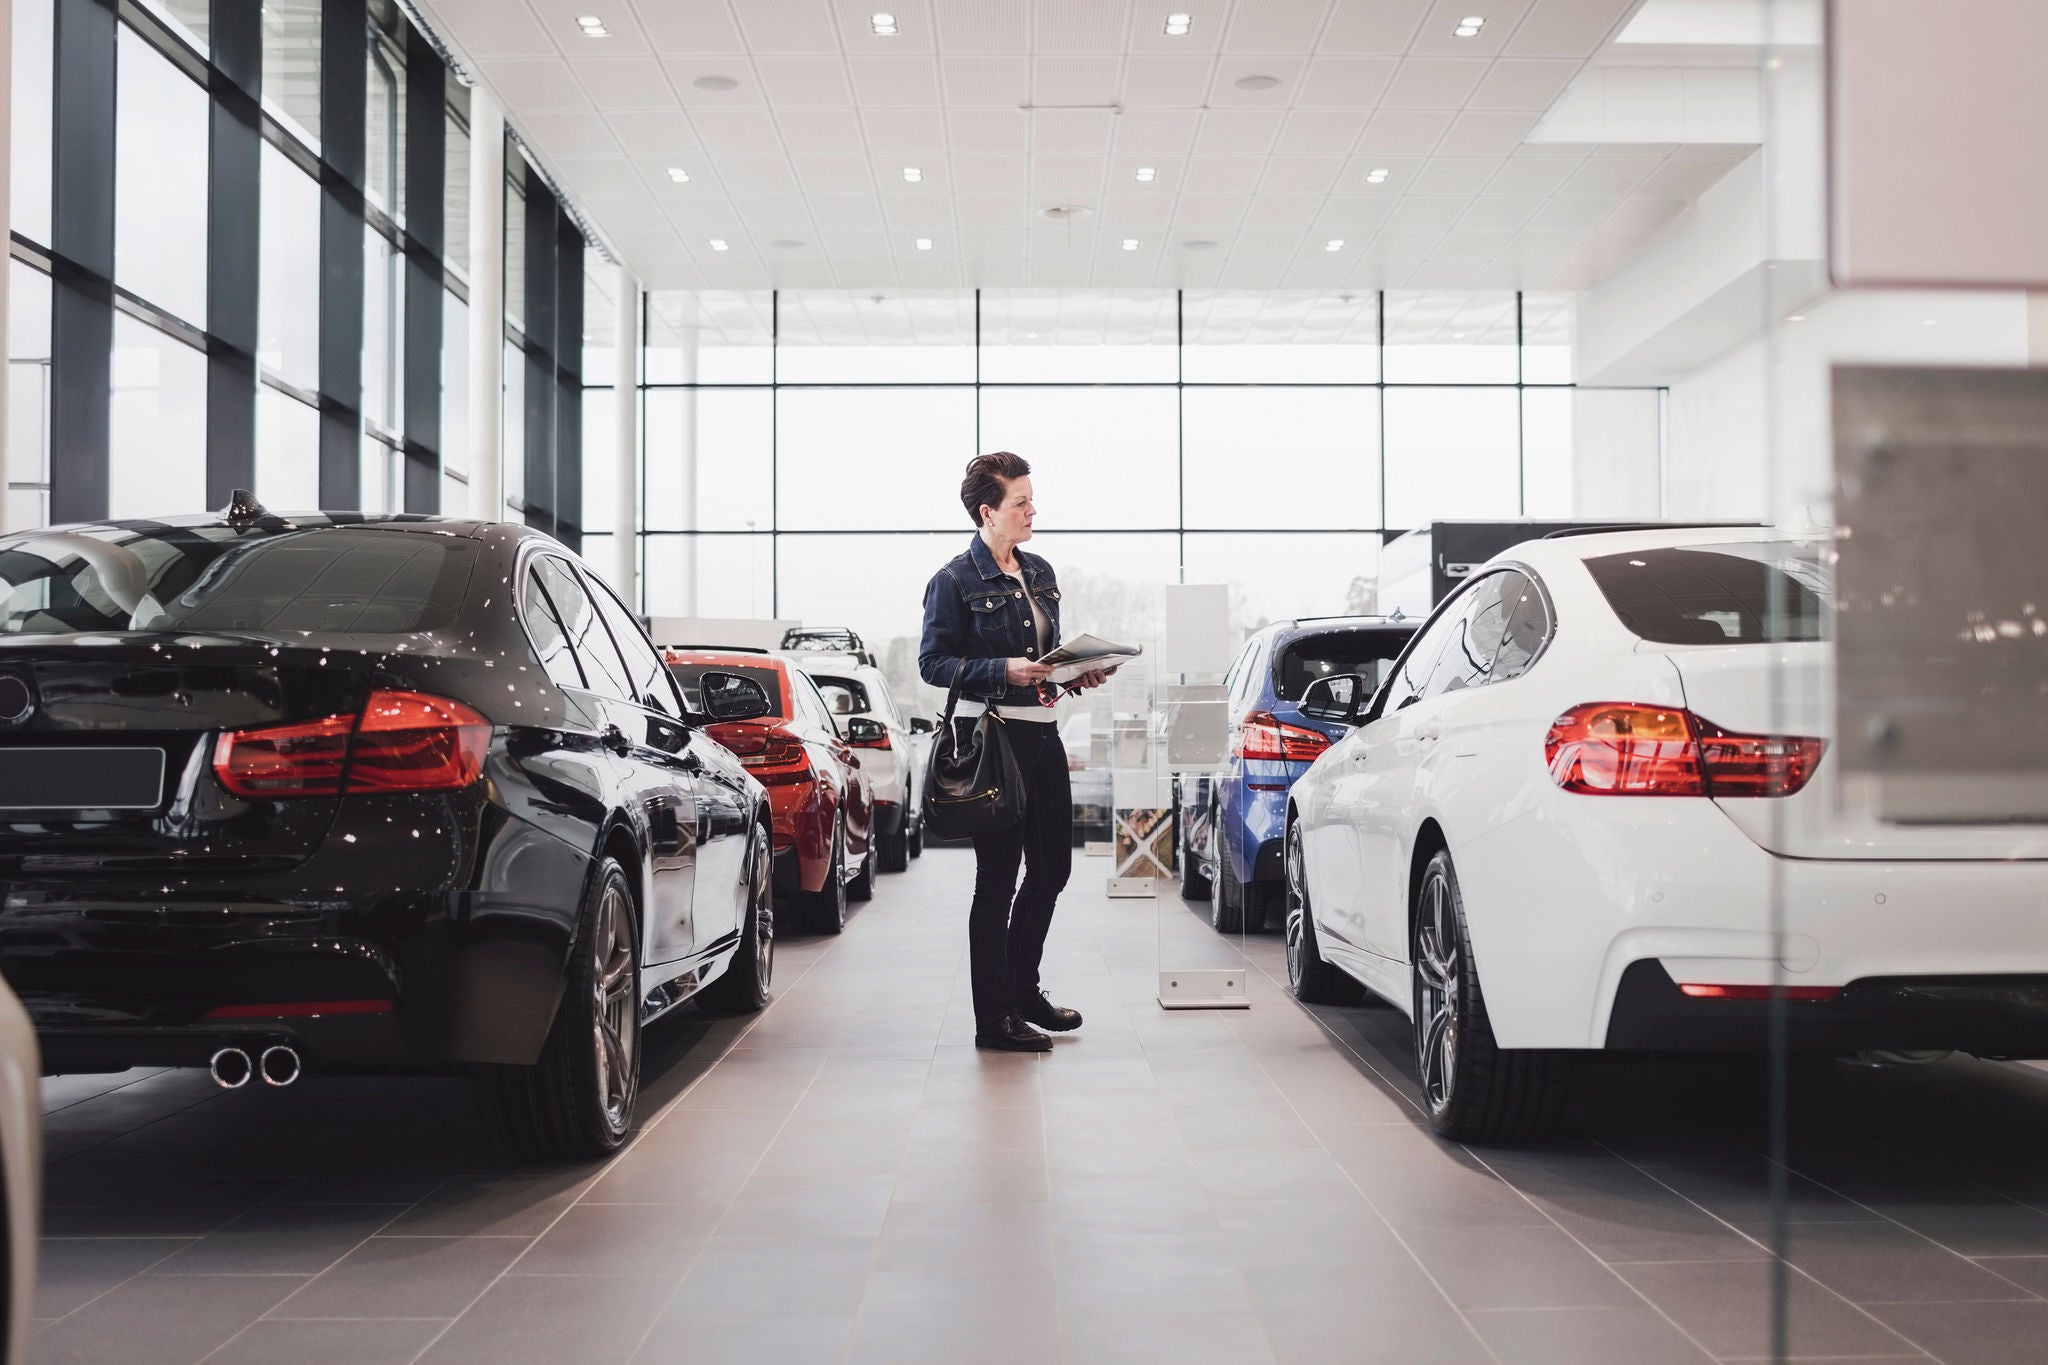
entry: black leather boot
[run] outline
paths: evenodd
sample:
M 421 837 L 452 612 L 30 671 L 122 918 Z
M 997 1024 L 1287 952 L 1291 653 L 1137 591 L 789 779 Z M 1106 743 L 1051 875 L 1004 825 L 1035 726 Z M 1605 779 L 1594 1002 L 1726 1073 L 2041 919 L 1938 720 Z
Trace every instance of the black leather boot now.
M 1038 1028 L 1054 1032 L 1071 1031 L 1081 1026 L 1083 1020 L 1079 1011 L 1053 1005 L 1042 991 L 1031 992 L 1021 1003 L 1017 1012 L 1026 1022 Z
M 975 1042 L 976 1048 L 1018 1052 L 1042 1052 L 1051 1050 L 1051 1040 L 1028 1025 L 1015 1010 L 990 1023 L 985 1023 L 978 1026 Z

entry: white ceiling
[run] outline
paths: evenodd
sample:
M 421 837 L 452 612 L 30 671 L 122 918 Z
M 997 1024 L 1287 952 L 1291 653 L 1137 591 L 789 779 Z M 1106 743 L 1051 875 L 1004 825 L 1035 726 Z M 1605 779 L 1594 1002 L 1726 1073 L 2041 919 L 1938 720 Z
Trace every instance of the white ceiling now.
M 505 102 L 514 125 L 649 288 L 1099 287 L 1574 289 L 1589 287 L 1748 152 L 1716 144 L 1523 144 L 1540 117 L 1623 24 L 1638 0 L 425 0 L 425 10 Z M 886 7 L 898 17 L 899 37 L 874 36 L 868 15 Z M 1186 38 L 1161 32 L 1169 10 L 1194 16 Z M 1486 16 L 1479 38 L 1453 37 L 1459 18 Z M 596 14 L 611 36 L 584 38 L 575 20 Z M 1279 79 L 1271 90 L 1241 91 L 1234 82 L 1252 74 Z M 1046 221 L 1050 207 L 1089 209 L 1075 222 Z M 737 81 L 727 92 L 699 89 L 704 76 Z

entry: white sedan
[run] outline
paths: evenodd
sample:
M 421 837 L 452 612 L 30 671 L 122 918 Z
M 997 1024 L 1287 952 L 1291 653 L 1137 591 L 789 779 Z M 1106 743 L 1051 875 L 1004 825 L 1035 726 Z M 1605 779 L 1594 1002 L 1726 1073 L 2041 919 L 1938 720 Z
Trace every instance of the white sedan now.
M 1768 530 L 1666 529 L 1528 541 L 1492 561 L 1442 604 L 1375 697 L 1345 677 L 1317 684 L 1302 710 L 1355 726 L 1293 787 L 1286 842 L 1288 976 L 1301 1000 L 1337 1004 L 1364 985 L 1411 1016 L 1425 1104 L 1440 1134 L 1481 1141 L 1534 1137 L 1558 1117 L 1573 1056 L 1588 1050 L 1764 1050 L 1775 982 L 1782 984 L 1790 1046 L 1813 1051 L 1952 1049 L 2001 1056 L 2048 1056 L 2048 834 L 2001 828 L 1885 825 L 1845 808 L 1828 754 L 1832 608 L 1825 546 Z

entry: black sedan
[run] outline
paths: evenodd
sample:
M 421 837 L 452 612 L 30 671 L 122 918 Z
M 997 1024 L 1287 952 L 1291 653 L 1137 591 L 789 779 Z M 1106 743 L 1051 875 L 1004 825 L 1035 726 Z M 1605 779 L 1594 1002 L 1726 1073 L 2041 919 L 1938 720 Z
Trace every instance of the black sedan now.
M 768 712 L 760 686 L 740 676 L 704 678 L 701 715 L 690 713 L 637 620 L 593 573 L 551 537 L 517 526 L 423 517 L 274 516 L 241 495 L 224 515 L 38 529 L 0 540 L 0 970 L 32 1015 L 47 1073 L 207 1065 L 222 1085 L 290 1085 L 302 1071 L 473 1072 L 486 1125 L 506 1148 L 543 1157 L 601 1156 L 623 1142 L 634 1118 L 643 1024 L 688 998 L 721 1012 L 766 1004 L 773 951 L 769 809 L 760 785 L 699 727 Z

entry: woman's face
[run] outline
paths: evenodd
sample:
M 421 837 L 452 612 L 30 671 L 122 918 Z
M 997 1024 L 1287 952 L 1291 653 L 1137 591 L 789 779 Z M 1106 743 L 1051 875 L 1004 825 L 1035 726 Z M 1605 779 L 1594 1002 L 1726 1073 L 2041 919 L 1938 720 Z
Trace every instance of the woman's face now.
M 1027 476 L 1006 481 L 1004 496 L 1000 506 L 984 509 L 984 520 L 992 535 L 1014 544 L 1030 539 L 1035 512 L 1031 480 Z

